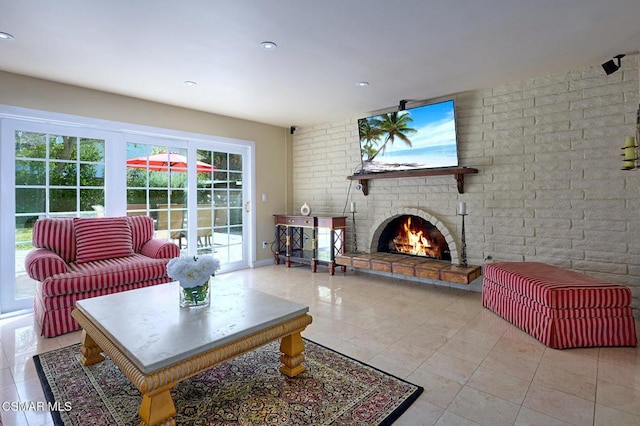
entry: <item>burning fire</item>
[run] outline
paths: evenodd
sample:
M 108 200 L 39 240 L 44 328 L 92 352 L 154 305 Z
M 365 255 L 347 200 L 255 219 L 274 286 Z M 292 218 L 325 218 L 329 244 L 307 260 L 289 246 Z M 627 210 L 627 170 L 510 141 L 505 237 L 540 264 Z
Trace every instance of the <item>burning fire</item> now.
M 424 229 L 414 230 L 411 227 L 411 219 L 410 215 L 402 225 L 402 229 L 397 236 L 393 238 L 394 251 L 414 255 L 432 257 L 438 259 L 442 258 L 439 248 L 433 248 L 428 236 L 424 235 Z

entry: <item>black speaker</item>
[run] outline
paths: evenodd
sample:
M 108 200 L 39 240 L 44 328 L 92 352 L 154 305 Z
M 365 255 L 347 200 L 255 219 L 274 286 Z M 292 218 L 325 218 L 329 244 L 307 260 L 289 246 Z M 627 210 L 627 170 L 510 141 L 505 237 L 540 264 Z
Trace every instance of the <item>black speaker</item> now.
M 602 67 L 607 75 L 609 75 L 615 72 L 620 68 L 621 64 L 621 59 L 626 55 L 624 54 L 619 54 L 613 57 L 615 58 L 602 64 Z M 613 60 L 616 59 L 617 63 Z
M 602 64 L 602 67 L 607 75 L 609 75 L 613 73 L 619 69 L 619 66 L 612 60 L 610 60 Z
M 294 135 L 293 134 L 295 133 L 296 127 L 297 126 L 291 126 L 290 129 L 290 134 Z

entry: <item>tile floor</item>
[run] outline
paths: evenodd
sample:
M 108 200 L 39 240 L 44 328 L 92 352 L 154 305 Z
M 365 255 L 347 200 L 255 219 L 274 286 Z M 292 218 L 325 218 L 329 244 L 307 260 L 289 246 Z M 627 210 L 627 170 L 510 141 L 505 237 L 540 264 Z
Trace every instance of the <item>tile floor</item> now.
M 640 348 L 594 348 L 563 350 L 550 349 L 482 307 L 479 293 L 425 285 L 354 272 L 330 276 L 323 267 L 315 275 L 305 266 L 284 267 L 275 265 L 221 275 L 214 278 L 217 286 L 231 281 L 309 305 L 314 321 L 304 333 L 305 337 L 424 387 L 424 393 L 395 424 L 402 425 L 616 425 L 640 425 Z M 44 397 L 32 361 L 32 355 L 79 342 L 79 332 L 48 339 L 40 337 L 31 315 L 0 319 L 0 400 L 5 401 L 43 401 Z M 30 411 L 0 411 L 4 425 L 52 425 L 49 413 Z

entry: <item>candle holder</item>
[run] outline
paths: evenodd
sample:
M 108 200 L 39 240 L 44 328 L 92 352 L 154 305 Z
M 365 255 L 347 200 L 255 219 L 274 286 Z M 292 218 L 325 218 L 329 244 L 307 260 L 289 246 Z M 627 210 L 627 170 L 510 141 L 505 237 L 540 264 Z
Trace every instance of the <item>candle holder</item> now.
M 639 145 L 640 141 L 640 104 L 637 113 L 635 136 L 629 136 L 625 138 L 625 143 L 622 149 L 623 165 L 621 170 L 636 170 L 640 169 L 640 149 Z
M 635 137 L 626 137 L 624 146 L 622 148 L 623 165 L 622 170 L 634 170 L 640 168 L 638 152 L 638 145 Z
M 356 212 L 354 208 L 351 211 L 352 218 L 353 236 L 353 253 L 357 253 L 358 250 L 357 241 L 356 222 L 355 217 Z
M 458 213 L 458 215 L 462 217 L 461 241 L 461 249 L 460 264 L 459 266 L 463 267 L 467 267 L 466 241 L 465 230 L 465 217 L 468 213 Z

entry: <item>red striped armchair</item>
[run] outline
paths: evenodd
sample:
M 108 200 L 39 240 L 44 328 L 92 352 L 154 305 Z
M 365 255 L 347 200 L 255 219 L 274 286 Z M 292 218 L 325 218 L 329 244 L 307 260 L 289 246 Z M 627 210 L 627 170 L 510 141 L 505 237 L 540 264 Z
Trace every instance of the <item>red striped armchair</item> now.
M 170 282 L 165 266 L 169 260 L 180 255 L 180 248 L 174 243 L 153 238 L 154 226 L 152 218 L 145 216 L 125 217 L 87 218 L 48 218 L 38 220 L 34 225 L 32 238 L 35 249 L 28 254 L 25 260 L 26 271 L 31 278 L 37 281 L 34 308 L 36 318 L 41 327 L 41 334 L 49 338 L 81 328 L 70 315 L 77 300 Z

